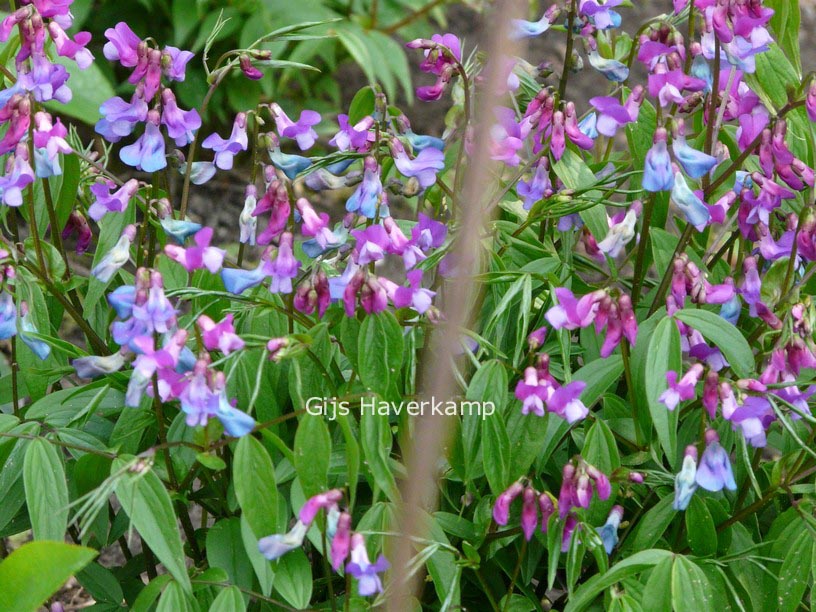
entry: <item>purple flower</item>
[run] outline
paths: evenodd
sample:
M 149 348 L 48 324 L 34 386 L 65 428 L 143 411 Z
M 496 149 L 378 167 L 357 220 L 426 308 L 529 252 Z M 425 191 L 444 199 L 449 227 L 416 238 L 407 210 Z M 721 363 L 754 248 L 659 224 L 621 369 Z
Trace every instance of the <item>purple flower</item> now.
M 353 194 L 349 198 L 346 203 L 346 210 L 350 212 L 358 212 L 362 215 L 369 218 L 374 218 L 377 213 L 377 207 L 381 200 L 383 189 L 380 177 L 380 168 L 374 157 L 369 156 L 365 159 L 364 164 L 365 171 L 363 180 Z
M 112 28 L 108 28 L 105 32 L 105 36 L 108 40 L 103 49 L 103 53 L 106 59 L 113 61 L 119 61 L 124 67 L 135 67 L 139 60 L 139 49 L 142 42 L 140 38 L 135 34 L 125 22 L 119 22 Z
M 153 270 L 150 274 L 149 288 L 147 301 L 141 304 L 138 298 L 133 308 L 133 318 L 143 323 L 150 332 L 167 333 L 176 321 L 176 311 L 164 293 L 163 280 L 160 272 Z
M 274 103 L 269 106 L 275 120 L 278 133 L 282 136 L 295 139 L 301 151 L 307 150 L 313 146 L 318 137 L 317 133 L 312 126 L 317 125 L 321 120 L 320 114 L 314 111 L 308 110 L 303 110 L 297 122 L 293 122 L 286 114 L 278 104 Z
M 547 402 L 547 409 L 552 412 L 563 418 L 570 424 L 572 424 L 586 417 L 589 412 L 587 408 L 579 398 L 586 386 L 586 383 L 582 381 L 573 381 L 560 387 L 554 391 Z
M 186 68 L 187 63 L 194 57 L 194 53 L 188 51 L 184 51 L 172 46 L 165 46 L 162 55 L 162 65 L 164 68 L 164 73 L 167 78 L 174 81 L 184 81 Z M 163 59 L 168 57 L 168 60 Z
M 38 52 L 32 55 L 30 71 L 22 67 L 18 73 L 18 81 L 25 90 L 31 92 L 37 102 L 46 102 L 52 100 L 56 100 L 64 104 L 69 102 L 72 98 L 72 91 L 65 85 L 70 75 L 65 67 L 59 64 L 54 64 L 43 54 Z
M 518 195 L 524 199 L 523 208 L 526 210 L 530 210 L 536 202 L 552 195 L 553 191 L 549 175 L 548 162 L 547 158 L 544 157 L 536 164 L 534 173 L 529 182 L 522 180 L 518 182 L 516 189 Z
M 332 568 L 337 572 L 342 567 L 345 560 L 348 557 L 351 546 L 351 515 L 347 512 L 341 512 L 338 518 L 336 530 L 331 542 L 330 555 Z
M 295 259 L 292 248 L 293 246 L 293 235 L 289 232 L 284 232 L 281 236 L 276 257 L 269 264 L 269 274 L 272 278 L 270 285 L 270 292 L 287 294 L 292 292 L 292 279 L 296 276 L 301 264 Z
M 590 104 L 597 110 L 598 114 L 596 122 L 596 128 L 599 133 L 610 138 L 615 136 L 619 128 L 635 120 L 630 114 L 629 110 L 620 103 L 616 98 L 608 96 L 599 96 L 590 99 Z M 643 90 L 641 86 L 640 91 L 641 100 Z M 634 95 L 634 89 L 630 97 L 630 100 Z
M 370 145 L 375 139 L 375 134 L 370 130 L 374 123 L 374 118 L 368 115 L 352 126 L 349 122 L 349 116 L 344 114 L 338 114 L 338 121 L 341 130 L 329 141 L 329 145 L 337 147 L 341 151 L 349 151 L 366 152 L 370 149 Z
M 716 492 L 726 488 L 732 491 L 737 489 L 732 470 L 729 456 L 719 443 L 719 437 L 716 431 L 708 429 L 705 435 L 707 445 L 700 460 L 695 477 L 696 484 L 709 491 Z
M 207 226 L 196 233 L 194 239 L 196 246 L 186 248 L 176 245 L 169 244 L 165 246 L 165 254 L 171 259 L 182 265 L 189 272 L 206 267 L 213 275 L 221 269 L 226 252 L 222 249 L 210 246 L 214 229 Z
M 498 496 L 494 504 L 493 511 L 493 518 L 496 523 L 501 526 L 507 525 L 509 518 L 509 511 L 512 501 L 521 494 L 524 488 L 520 482 L 515 482 Z
M 105 179 L 104 182 L 98 182 L 92 185 L 90 189 L 95 197 L 94 201 L 88 209 L 89 216 L 95 221 L 99 222 L 108 212 L 122 212 L 126 210 L 129 204 L 131 198 L 135 195 L 139 188 L 139 182 L 135 179 L 130 179 L 115 191 L 111 191 L 117 187 L 112 181 Z
M 703 366 L 698 363 L 691 366 L 684 376 L 678 382 L 678 374 L 674 371 L 667 371 L 666 376 L 668 387 L 659 397 L 658 401 L 662 402 L 672 412 L 681 401 L 692 400 L 695 396 L 695 386 L 699 381 L 703 373 Z
M 588 54 L 588 59 L 591 66 L 600 73 L 608 80 L 616 83 L 620 83 L 626 80 L 629 75 L 629 68 L 623 63 L 617 60 L 604 58 L 598 53 L 597 49 L 593 49 Z
M 191 142 L 194 136 L 194 132 L 201 127 L 201 119 L 198 113 L 195 109 L 184 111 L 177 106 L 176 99 L 172 91 L 166 88 L 162 93 L 162 111 L 161 122 L 167 129 L 168 135 L 173 138 L 177 146 L 183 146 Z
M 317 213 L 306 198 L 299 198 L 295 204 L 302 218 L 301 231 L 304 236 L 313 237 L 322 249 L 338 244 L 340 240 L 328 227 L 329 221 L 329 217 L 327 213 Z
M 48 177 L 62 174 L 59 162 L 59 153 L 66 154 L 71 153 L 72 149 L 65 139 L 67 135 L 67 130 L 58 118 L 54 124 L 50 115 L 44 112 L 37 112 L 34 117 L 35 129 L 33 136 L 35 151 L 35 165 L 38 177 Z
M 436 148 L 426 148 L 419 152 L 414 159 L 409 158 L 402 143 L 393 137 L 390 142 L 390 146 L 394 162 L 399 172 L 408 177 L 416 177 L 422 190 L 436 183 L 436 174 L 443 169 L 445 164 L 444 153 Z
M 529 132 L 529 124 L 523 121 L 519 123 L 515 120 L 516 116 L 514 110 L 506 107 L 497 107 L 492 110 L 499 122 L 491 127 L 491 159 L 504 162 L 507 166 L 518 166 L 521 161 L 518 152 L 524 147 L 524 140 Z
M 322 509 L 328 511 L 331 507 L 336 507 L 343 497 L 343 492 L 339 489 L 334 489 L 315 495 L 308 499 L 299 512 L 298 519 L 307 526 L 312 524 L 318 512 Z
M 55 47 L 59 56 L 66 57 L 73 59 L 81 70 L 88 68 L 95 58 L 85 47 L 91 41 L 91 34 L 88 32 L 79 32 L 75 35 L 73 40 L 68 36 L 60 25 L 55 21 L 50 21 L 47 27 L 52 40 L 54 41 Z
M 389 287 L 385 287 L 395 307 L 401 308 L 410 306 L 420 314 L 423 314 L 430 308 L 435 292 L 421 287 L 421 283 L 423 272 L 420 270 L 412 270 L 406 274 L 410 287 L 397 286 L 392 283 L 390 283 L 394 291 L 389 291 Z M 381 283 L 385 284 L 387 279 L 381 279 Z
M 555 295 L 559 303 L 548 310 L 545 317 L 554 329 L 566 329 L 571 330 L 586 327 L 594 321 L 600 300 L 607 294 L 600 290 L 586 295 L 578 300 L 568 288 L 555 288 Z
M 643 189 L 652 192 L 670 190 L 674 183 L 675 176 L 672 168 L 667 146 L 668 133 L 664 128 L 658 128 L 655 132 L 653 145 L 646 154 L 642 183 Z
M 690 500 L 697 488 L 697 483 L 695 479 L 697 471 L 697 450 L 695 446 L 689 445 L 685 450 L 682 468 L 675 477 L 675 493 L 673 505 L 674 509 L 680 511 L 685 510 L 689 504 Z
M 581 0 L 579 3 L 579 14 L 583 16 L 589 17 L 591 22 L 597 29 L 602 30 L 619 27 L 621 23 L 621 15 L 610 9 L 620 5 L 623 0 Z
M 7 340 L 17 334 L 17 311 L 13 296 L 7 290 L 0 292 L 0 339 Z
M 387 570 L 391 566 L 382 554 L 373 565 L 369 559 L 363 536 L 356 532 L 351 539 L 351 560 L 346 566 L 346 571 L 358 580 L 358 591 L 361 596 L 370 596 L 382 592 L 382 584 L 378 574 Z
M 523 497 L 523 502 L 520 520 L 522 531 L 527 541 L 531 540 L 534 534 L 538 521 L 538 505 L 535 490 L 529 486 L 524 490 Z
M 100 114 L 104 117 L 95 125 L 95 130 L 109 142 L 117 142 L 122 138 L 130 135 L 137 124 L 146 120 L 148 112 L 148 106 L 143 96 L 143 91 L 138 90 L 132 97 L 130 103 L 125 102 L 121 97 L 112 97 L 100 106 Z
M 384 258 L 386 249 L 390 245 L 389 237 L 382 225 L 372 225 L 363 230 L 352 230 L 351 234 L 357 241 L 352 255 L 356 264 L 363 266 Z
M 21 145 L 21 147 L 15 155 L 8 158 L 6 165 L 6 174 L 0 178 L 0 198 L 6 206 L 18 207 L 23 203 L 22 190 L 24 189 L 34 181 L 34 172 L 27 159 L 27 156 L 23 150 L 25 146 Z
M 120 149 L 120 158 L 125 164 L 147 172 L 155 172 L 166 167 L 167 163 L 165 155 L 165 142 L 159 128 L 160 118 L 158 111 L 150 110 L 148 115 L 144 134 L 134 143 Z
M 747 442 L 757 449 L 766 446 L 766 430 L 775 419 L 774 411 L 769 400 L 763 397 L 753 396 L 747 396 L 739 406 L 730 414 L 729 418 L 734 428 L 740 428 Z M 778 391 L 776 395 L 781 395 Z
M 219 169 L 228 170 L 232 168 L 233 164 L 233 159 L 236 154 L 247 149 L 248 145 L 247 127 L 246 114 L 242 112 L 236 115 L 230 137 L 226 140 L 222 138 L 216 133 L 210 135 L 202 142 L 202 148 L 211 149 L 215 152 L 215 164 Z
M 110 280 L 117 271 L 129 261 L 130 255 L 130 247 L 136 236 L 136 229 L 134 225 L 128 225 L 124 229 L 118 241 L 114 246 L 91 270 L 91 274 L 101 282 L 106 283 Z
M 527 367 L 524 372 L 524 378 L 517 383 L 515 390 L 515 394 L 516 398 L 522 401 L 522 414 L 526 414 L 533 413 L 542 418 L 545 414 L 544 406 L 554 391 L 552 382 L 547 378 L 539 378 L 538 370 L 534 367 Z
M 606 236 L 602 241 L 598 243 L 598 248 L 603 252 L 613 258 L 618 257 L 621 253 L 626 245 L 635 237 L 635 228 L 640 210 L 640 206 L 633 205 L 626 213 L 622 220 L 617 223 L 610 222 L 610 229 Z

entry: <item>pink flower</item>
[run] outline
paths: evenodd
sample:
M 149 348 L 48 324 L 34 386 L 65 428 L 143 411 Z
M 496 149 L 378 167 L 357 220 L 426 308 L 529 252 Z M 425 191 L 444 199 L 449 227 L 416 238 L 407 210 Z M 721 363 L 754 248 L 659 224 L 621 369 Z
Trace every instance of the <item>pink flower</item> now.
M 200 315 L 197 321 L 197 325 L 201 331 L 202 340 L 205 347 L 209 350 L 220 350 L 223 354 L 227 355 L 236 350 L 240 350 L 244 347 L 245 343 L 240 337 L 236 335 L 233 325 L 233 314 L 227 314 L 223 320 L 216 324 L 211 318 L 206 315 Z
M 186 248 L 176 245 L 166 245 L 164 250 L 166 255 L 171 259 L 182 265 L 189 272 L 199 269 L 205 268 L 214 274 L 221 269 L 226 252 L 222 249 L 210 246 L 214 229 L 206 227 L 197 232 L 194 237 L 196 246 Z

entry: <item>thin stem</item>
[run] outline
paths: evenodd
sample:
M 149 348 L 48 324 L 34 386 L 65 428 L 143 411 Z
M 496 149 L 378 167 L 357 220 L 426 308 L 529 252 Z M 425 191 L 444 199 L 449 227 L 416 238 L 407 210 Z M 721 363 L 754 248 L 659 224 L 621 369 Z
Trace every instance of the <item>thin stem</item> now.
M 635 309 L 639 301 L 644 277 L 646 273 L 644 269 L 645 257 L 649 234 L 654 201 L 656 196 L 653 194 L 644 201 L 643 219 L 640 240 L 636 257 L 633 284 L 631 296 L 633 307 Z
M 686 226 L 670 259 L 670 264 L 663 276 L 656 292 L 648 314 L 651 316 L 660 306 L 664 299 L 669 286 L 673 270 L 672 262 L 683 252 L 690 241 L 695 227 L 689 223 Z
M 20 417 L 20 406 L 18 384 L 18 376 L 17 374 L 19 367 L 17 360 L 17 340 L 16 335 L 11 337 L 11 379 L 12 387 L 13 409 L 13 413 L 15 417 Z
M 28 186 L 27 195 L 28 220 L 30 232 L 33 239 L 35 249 L 38 263 L 40 267 L 44 272 L 46 276 L 48 274 L 42 249 L 41 240 L 37 223 L 34 199 L 34 181 Z M 33 134 L 30 132 L 28 146 L 29 154 L 29 158 L 33 164 L 34 158 L 34 153 Z
M 523 539 L 516 564 L 512 574 L 510 584 L 507 591 L 506 598 L 503 608 L 503 612 L 507 612 L 508 611 L 517 578 L 520 572 L 521 565 L 527 549 L 528 542 L 526 538 Z
M 567 39 L 563 67 L 558 90 L 558 102 L 562 101 L 565 96 L 574 42 L 574 34 L 573 30 L 576 13 L 576 4 L 575 0 L 570 0 L 570 7 L 567 19 Z
M 186 166 L 180 206 L 180 219 L 184 219 L 187 211 L 190 187 L 191 180 L 192 166 L 196 152 L 200 130 L 198 130 L 194 135 L 189 148 L 186 162 Z M 215 80 L 211 85 L 202 103 L 200 111 L 201 117 L 205 116 L 207 108 L 216 89 L 223 79 L 226 72 L 222 72 L 217 76 Z

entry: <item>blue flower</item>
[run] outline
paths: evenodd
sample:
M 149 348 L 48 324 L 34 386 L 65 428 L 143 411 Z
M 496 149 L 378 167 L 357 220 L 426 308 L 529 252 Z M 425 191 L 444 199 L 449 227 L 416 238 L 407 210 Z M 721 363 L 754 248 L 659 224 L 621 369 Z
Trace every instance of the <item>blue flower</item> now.
M 719 315 L 724 319 L 733 325 L 736 325 L 741 311 L 741 303 L 738 296 L 734 295 L 730 300 L 722 305 L 720 311 Z
M 166 234 L 172 238 L 178 244 L 183 244 L 187 238 L 202 229 L 202 225 L 191 221 L 173 219 L 168 217 L 161 220 L 160 223 Z
M 71 363 L 75 370 L 78 377 L 86 379 L 90 379 L 118 371 L 125 364 L 125 358 L 122 353 L 117 352 L 108 356 L 93 356 L 81 357 L 74 360 Z
M 611 555 L 612 551 L 618 542 L 618 530 L 623 514 L 623 508 L 616 504 L 611 510 L 605 524 L 597 529 L 603 543 L 604 548 L 608 555 Z
M 43 361 L 47 359 L 51 352 L 51 347 L 45 342 L 30 335 L 32 333 L 39 333 L 31 319 L 26 305 L 24 301 L 21 305 L 22 315 L 20 321 L 19 337 L 39 359 Z
M 255 422 L 252 417 L 230 405 L 223 392 L 219 399 L 219 406 L 215 414 L 222 424 L 226 433 L 233 437 L 241 437 L 250 433 L 255 428 Z
M 671 161 L 666 143 L 667 135 L 666 130 L 662 128 L 658 128 L 655 133 L 654 143 L 647 153 L 645 159 L 644 172 L 642 182 L 643 189 L 647 191 L 654 192 L 662 191 L 671 189 L 674 183 L 674 174 L 671 165 Z
M 510 40 L 516 40 L 539 36 L 549 29 L 552 23 L 552 11 L 548 10 L 538 21 L 531 21 L 520 19 L 513 19 L 511 23 Z
M 737 488 L 734 478 L 729 456 L 719 443 L 719 437 L 715 430 L 709 429 L 706 433 L 707 446 L 703 453 L 695 478 L 696 484 L 705 489 L 712 492 L 721 491 L 724 487 L 734 492 Z
M 227 291 L 234 294 L 239 295 L 249 288 L 259 285 L 268 275 L 265 269 L 265 262 L 261 262 L 258 267 L 253 270 L 226 268 L 222 269 L 221 274 L 222 280 Z
M 120 149 L 120 158 L 125 164 L 142 170 L 146 172 L 155 172 L 166 167 L 165 146 L 164 138 L 159 129 L 158 122 L 154 123 L 149 120 L 146 124 L 144 134 L 134 143 Z
M 284 173 L 289 180 L 294 180 L 298 174 L 307 168 L 312 164 L 311 160 L 303 156 L 286 154 L 282 152 L 278 149 L 270 150 L 270 159 L 273 165 Z
M 701 54 L 694 58 L 690 71 L 690 75 L 707 83 L 706 87 L 703 91 L 707 93 L 711 91 L 713 84 L 713 78 L 710 67 L 704 56 Z
M 380 169 L 376 161 L 373 157 L 367 157 L 364 163 L 365 170 L 363 180 L 356 190 L 347 201 L 346 206 L 346 210 L 350 212 L 356 212 L 369 218 L 375 218 L 377 206 L 382 195 L 382 184 L 380 178 Z
M 598 137 L 599 133 L 596 126 L 597 124 L 597 116 L 595 112 L 591 112 L 583 119 L 578 123 L 579 131 L 593 140 Z
M 680 511 L 685 510 L 689 504 L 690 500 L 697 488 L 697 484 L 695 478 L 697 471 L 697 449 L 692 444 L 686 448 L 682 468 L 675 478 L 675 496 L 673 504 L 673 509 Z
M 678 207 L 682 212 L 686 220 L 699 231 L 703 230 L 711 219 L 711 215 L 709 209 L 702 201 L 688 186 L 681 172 L 676 172 L 674 186 L 671 193 L 671 199 Z
M 4 291 L 0 295 L 0 340 L 6 340 L 16 335 L 17 331 L 16 320 L 17 314 L 14 300 L 11 294 Z
M 287 534 L 275 534 L 260 539 L 258 543 L 259 550 L 267 560 L 275 560 L 287 553 L 301 546 L 309 527 L 299 520 Z
M 592 67 L 599 72 L 608 80 L 614 82 L 623 82 L 629 77 L 629 68 L 621 62 L 614 59 L 607 59 L 600 56 L 597 50 L 592 50 L 588 55 L 589 62 Z
M 673 142 L 672 148 L 678 162 L 689 177 L 696 179 L 700 178 L 705 175 L 716 166 L 718 162 L 716 158 L 695 149 L 688 145 L 684 135 L 678 135 Z
M 405 135 L 413 150 L 418 153 L 427 148 L 434 148 L 440 150 L 440 151 L 444 149 L 445 141 L 439 138 L 427 135 L 418 135 L 409 130 Z

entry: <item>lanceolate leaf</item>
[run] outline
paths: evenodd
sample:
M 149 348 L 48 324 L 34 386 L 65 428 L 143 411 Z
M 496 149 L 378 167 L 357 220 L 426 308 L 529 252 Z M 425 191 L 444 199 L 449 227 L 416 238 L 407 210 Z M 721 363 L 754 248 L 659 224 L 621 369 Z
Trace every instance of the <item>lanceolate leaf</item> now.
M 700 309 L 684 309 L 677 312 L 674 316 L 698 331 L 714 346 L 719 348 L 737 376 L 744 378 L 750 377 L 754 370 L 754 357 L 750 346 L 739 330 L 726 320 L 714 313 Z

